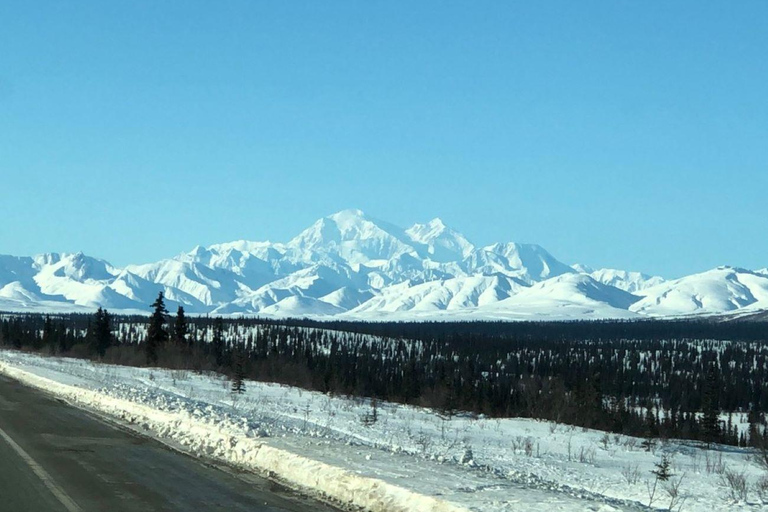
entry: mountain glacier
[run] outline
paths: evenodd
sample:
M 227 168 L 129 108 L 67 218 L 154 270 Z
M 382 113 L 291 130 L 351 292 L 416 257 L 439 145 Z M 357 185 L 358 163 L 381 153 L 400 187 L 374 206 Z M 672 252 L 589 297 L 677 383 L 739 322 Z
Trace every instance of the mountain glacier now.
M 768 308 L 768 271 L 722 267 L 668 282 L 661 277 L 614 269 L 594 269 L 584 265 L 567 266 L 538 245 L 507 242 L 478 247 L 438 219 L 404 229 L 368 216 L 360 210 L 345 210 L 319 220 L 286 243 L 238 241 L 202 247 L 159 262 L 117 268 L 100 259 L 78 254 L 46 254 L 33 257 L 0 256 L 0 311 L 89 311 L 99 306 L 118 312 L 146 312 L 159 291 L 163 291 L 172 309 L 182 304 L 189 313 L 277 316 L 310 316 L 376 320 L 445 319 L 549 319 L 662 317 L 756 311 Z

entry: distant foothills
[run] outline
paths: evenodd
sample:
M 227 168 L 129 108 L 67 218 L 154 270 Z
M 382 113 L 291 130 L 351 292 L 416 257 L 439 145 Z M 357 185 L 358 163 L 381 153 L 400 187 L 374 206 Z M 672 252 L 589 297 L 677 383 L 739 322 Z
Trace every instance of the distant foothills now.
M 48 253 L 31 257 L 0 256 L 0 312 L 90 312 L 101 306 L 114 312 L 147 314 L 159 292 L 163 292 L 170 309 L 181 305 L 190 314 L 333 318 L 353 320 L 534 320 L 613 319 L 720 315 L 749 316 L 768 310 L 768 269 L 750 270 L 725 266 L 674 280 L 629 271 L 564 264 L 538 245 L 507 242 L 479 247 L 438 219 L 404 229 L 370 217 L 358 210 L 345 210 L 321 219 L 286 243 L 239 241 L 202 247 L 159 262 L 118 268 L 101 259 L 84 255 Z

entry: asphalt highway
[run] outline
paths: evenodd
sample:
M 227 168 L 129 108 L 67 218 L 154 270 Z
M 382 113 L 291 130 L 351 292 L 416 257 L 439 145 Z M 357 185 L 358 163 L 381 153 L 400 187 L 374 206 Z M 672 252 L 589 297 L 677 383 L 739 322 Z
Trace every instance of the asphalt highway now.
M 137 435 L 8 378 L 0 376 L 0 511 L 18 512 L 175 511 L 330 512 L 335 509 L 296 495 L 267 480 L 227 468 L 216 467 L 169 449 L 156 441 Z

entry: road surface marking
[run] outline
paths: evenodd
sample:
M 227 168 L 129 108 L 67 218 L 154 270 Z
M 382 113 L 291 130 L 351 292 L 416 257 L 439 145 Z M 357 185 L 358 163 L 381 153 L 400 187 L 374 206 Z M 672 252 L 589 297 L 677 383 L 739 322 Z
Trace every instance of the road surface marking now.
M 0 435 L 15 452 L 22 458 L 48 489 L 65 508 L 69 512 L 82 512 L 82 509 L 68 496 L 64 490 L 59 487 L 48 473 L 5 432 L 0 427 Z

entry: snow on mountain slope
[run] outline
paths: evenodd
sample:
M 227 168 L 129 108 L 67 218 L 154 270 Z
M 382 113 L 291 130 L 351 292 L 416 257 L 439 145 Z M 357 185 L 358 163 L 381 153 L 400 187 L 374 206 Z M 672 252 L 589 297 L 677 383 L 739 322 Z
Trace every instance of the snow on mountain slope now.
M 35 258 L 35 263 L 39 270 L 34 279 L 41 293 L 49 297 L 55 297 L 59 296 L 78 305 L 90 307 L 96 307 L 101 306 L 116 309 L 128 309 L 134 306 L 129 299 L 108 287 L 119 272 L 105 261 L 87 256 L 81 253 L 75 254 L 46 254 Z
M 334 291 L 318 299 L 343 310 L 349 310 L 353 309 L 369 300 L 374 295 L 370 292 L 357 290 L 346 286 Z
M 236 275 L 228 271 L 199 264 L 174 260 L 164 260 L 157 263 L 127 267 L 126 270 L 132 274 L 141 278 L 146 282 L 161 284 L 168 291 L 175 290 L 191 297 L 200 304 L 208 306 L 233 300 L 239 287 L 236 279 Z
M 519 293 L 488 308 L 487 313 L 512 312 L 522 317 L 563 319 L 580 318 L 630 318 L 636 316 L 628 311 L 629 307 L 640 299 L 639 297 L 614 287 L 599 282 L 584 274 L 566 274 L 535 284 Z
M 703 314 L 768 308 L 768 270 L 751 271 L 723 268 L 669 282 L 637 272 L 564 264 L 539 245 L 507 242 L 478 247 L 438 218 L 403 229 L 373 218 L 358 210 L 345 210 L 318 220 L 287 243 L 238 240 L 194 249 L 165 260 L 118 269 L 103 260 L 79 254 L 45 254 L 33 257 L 0 256 L 0 310 L 26 311 L 87 310 L 100 306 L 119 311 L 145 311 L 161 290 L 168 299 L 170 310 L 182 304 L 189 313 L 209 314 L 330 315 L 372 319 L 395 315 L 400 319 L 434 317 L 445 318 L 584 318 Z
M 663 283 L 639 292 L 644 297 L 631 306 L 630 310 L 652 316 L 675 316 L 697 314 L 712 314 L 733 311 L 747 308 L 752 309 L 768 308 L 768 275 L 737 268 L 723 266 L 706 272 Z
M 416 312 L 471 309 L 496 303 L 525 288 L 522 284 L 509 277 L 499 275 L 495 276 L 481 276 L 461 277 L 415 284 L 408 282 L 400 283 L 384 289 L 381 294 L 374 297 L 350 312 L 351 316 L 361 317 L 370 314 L 412 311 Z
M 257 313 L 289 297 L 303 297 L 315 299 L 325 298 L 341 289 L 355 285 L 357 280 L 355 275 L 348 273 L 349 269 L 342 266 L 329 266 L 316 264 L 269 283 L 249 293 L 244 293 L 238 298 L 217 308 L 215 311 L 230 313 L 234 312 Z M 340 305 L 336 305 L 325 302 L 340 311 L 344 310 Z
M 578 272 L 587 274 L 598 282 L 632 293 L 663 283 L 665 281 L 662 277 L 656 276 L 651 276 L 638 272 L 636 272 L 605 268 L 596 270 L 584 265 L 575 264 L 571 267 Z
M 486 275 L 500 273 L 521 279 L 529 284 L 560 275 L 575 272 L 572 268 L 557 260 L 543 248 L 535 244 L 497 243 L 472 252 L 465 262 L 466 267 L 470 273 L 480 273 Z
M 24 287 L 20 282 L 16 281 L 7 284 L 0 289 L 0 298 L 17 301 L 28 302 L 32 303 L 42 300 L 38 295 Z
M 327 302 L 309 297 L 294 296 L 290 296 L 270 306 L 266 307 L 259 312 L 263 315 L 285 317 L 324 316 L 332 316 L 344 312 L 344 309 L 335 306 Z
M 35 295 L 40 292 L 39 287 L 35 281 L 35 275 L 39 272 L 39 268 L 33 258 L 0 255 L 0 288 L 11 286 L 6 293 L 10 295 L 11 289 L 16 290 L 12 293 L 30 294 Z
M 403 230 L 387 223 L 369 218 L 361 210 L 345 210 L 319 220 L 285 245 L 289 248 L 310 259 L 316 254 L 332 254 L 337 255 L 350 264 L 354 266 L 391 260 L 403 254 L 418 255 L 408 237 Z
M 406 230 L 406 234 L 415 242 L 426 246 L 428 255 L 431 260 L 438 262 L 448 262 L 461 260 L 467 258 L 475 248 L 473 244 L 466 239 L 463 235 L 446 226 L 438 217 L 426 224 L 416 224 Z

